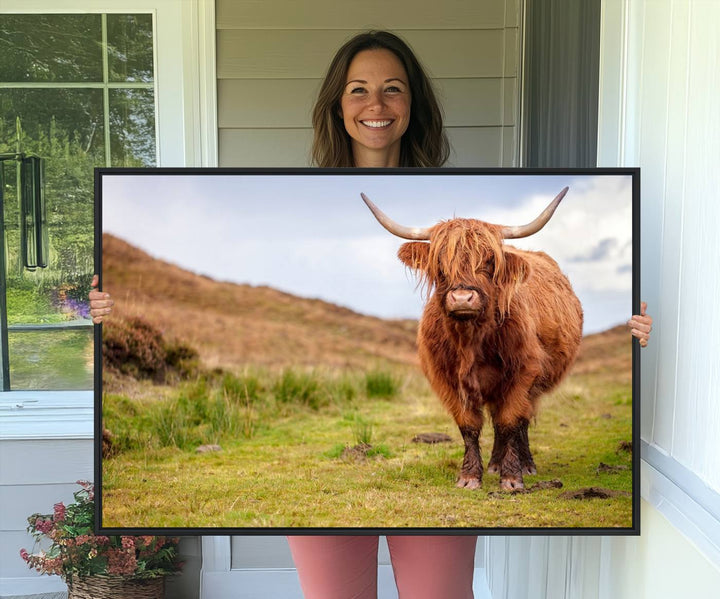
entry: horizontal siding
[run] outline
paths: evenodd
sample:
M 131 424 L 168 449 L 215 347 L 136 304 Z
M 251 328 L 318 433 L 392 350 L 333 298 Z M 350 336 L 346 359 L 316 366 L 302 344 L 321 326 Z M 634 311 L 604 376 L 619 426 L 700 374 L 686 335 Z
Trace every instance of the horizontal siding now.
M 0 442 L 0 486 L 34 484 L 52 484 L 60 482 L 74 482 L 79 479 L 93 480 L 93 440 L 6 441 Z
M 314 30 L 219 30 L 217 41 L 217 79 L 240 78 L 316 78 L 323 77 L 336 50 L 347 40 L 360 31 Z M 516 34 L 505 36 L 505 30 L 416 31 L 396 31 L 409 43 L 432 77 L 441 78 L 501 77 L 517 75 Z M 504 53 L 497 50 L 504 47 Z
M 52 513 L 54 504 L 61 501 L 67 503 L 73 501 L 73 493 L 80 488 L 74 483 L 78 480 L 93 480 L 93 444 L 92 440 L 57 439 L 53 440 L 0 440 L 0 540 L 0 580 L 33 576 L 19 557 L 20 548 L 32 549 L 34 539 L 26 532 L 27 517 L 33 513 Z
M 304 128 L 309 126 L 313 107 L 322 79 L 227 79 L 218 81 L 219 128 Z M 445 125 L 449 127 L 462 126 L 506 126 L 515 124 L 516 80 L 512 78 L 464 79 L 437 79 L 435 83 L 440 101 L 446 114 Z M 240 105 L 243 109 L 235 110 Z
M 0 485 L 0 504 L 2 508 L 0 512 L 0 531 L 24 530 L 27 525 L 27 517 L 35 512 L 45 514 L 52 513 L 54 504 L 60 502 L 68 503 L 74 501 L 73 494 L 80 488 L 73 482 L 59 482 L 55 483 L 15 485 Z
M 444 125 L 448 127 L 470 126 L 474 127 L 483 126 L 507 126 L 516 124 L 516 115 L 514 109 L 517 98 L 517 82 L 515 78 L 494 78 L 490 79 L 437 79 L 435 82 L 445 115 Z
M 33 538 L 24 531 L 0 531 L 0 580 L 11 578 L 33 577 L 33 573 L 19 555 L 20 549 L 24 548 L 31 552 L 33 545 Z
M 446 0 L 442 2 L 422 3 L 414 10 L 409 10 L 408 2 L 380 0 L 366 0 L 362 2 L 338 2 L 334 0 L 313 0 L 312 9 L 304 2 L 285 2 L 279 10 L 277 3 L 252 0 L 232 0 L 218 3 L 217 16 L 217 28 L 222 29 L 340 29 L 379 28 L 395 30 L 404 29 L 474 29 L 503 28 L 507 22 L 517 26 L 519 15 L 517 4 L 503 0 Z
M 219 154 L 221 167 L 259 167 L 271 165 L 281 167 L 309 167 L 310 148 L 312 141 L 312 128 L 300 128 L 298 129 L 222 129 L 219 133 Z M 503 157 L 509 159 L 514 147 L 515 139 L 515 127 L 449 127 L 446 131 L 451 147 L 451 154 L 447 166 L 460 167 L 485 167 L 502 166 Z
M 451 146 L 451 154 L 447 166 L 458 167 L 486 167 L 501 166 L 504 132 L 503 127 L 459 127 L 457 128 L 448 128 L 446 132 Z
M 311 112 L 321 83 L 319 79 L 227 79 L 218 81 L 218 124 L 221 129 L 234 128 L 309 128 L 311 120 Z
M 489 0 L 470 3 L 460 0 L 443 3 L 404 0 L 388 3 L 372 0 L 368 2 L 339 3 L 323 0 L 309 4 L 290 2 L 272 3 L 220 0 L 216 5 L 219 166 L 309 166 L 311 113 L 321 81 L 336 50 L 356 33 L 372 28 L 393 30 L 408 41 L 435 82 L 453 150 L 449 164 L 456 166 L 510 166 L 517 165 L 520 55 L 520 0 Z
M 312 129 L 308 127 L 303 129 L 220 129 L 219 134 L 219 167 L 309 167 L 310 148 L 312 140 Z

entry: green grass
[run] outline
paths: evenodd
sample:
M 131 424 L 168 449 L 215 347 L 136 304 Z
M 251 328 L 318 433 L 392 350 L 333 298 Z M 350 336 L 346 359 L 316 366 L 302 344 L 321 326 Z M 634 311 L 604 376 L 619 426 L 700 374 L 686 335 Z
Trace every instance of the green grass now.
M 390 398 L 394 396 L 399 392 L 400 382 L 398 378 L 391 373 L 385 370 L 377 370 L 366 373 L 365 378 L 365 389 L 367 397 L 372 398 Z
M 594 386 L 592 379 L 572 378 L 544 400 L 536 422 L 530 428 L 530 441 L 539 475 L 525 477 L 526 485 L 558 477 L 564 488 L 515 495 L 499 493 L 499 476 L 485 474 L 481 490 L 470 491 L 453 486 L 463 457 L 463 445 L 453 420 L 446 414 L 419 372 L 393 371 L 397 391 L 389 398 L 369 397 L 365 373 L 286 370 L 280 373 L 248 372 L 227 376 L 219 383 L 197 381 L 157 399 L 131 399 L 111 394 L 104 397 L 104 424 L 117 436 L 121 454 L 103 461 L 103 525 L 114 527 L 499 527 L 630 527 L 631 499 L 627 496 L 604 500 L 571 500 L 558 497 L 562 492 L 592 486 L 631 491 L 631 470 L 597 474 L 598 463 L 631 466 L 631 454 L 616 451 L 619 442 L 632 439 L 629 388 Z M 453 436 L 453 443 L 431 445 L 412 443 L 413 436 L 422 432 L 444 432 Z M 492 445 L 492 427 L 487 422 L 480 445 L 486 465 Z M 193 449 L 201 443 L 217 443 L 224 449 L 218 453 L 196 454 Z M 368 441 L 372 448 L 363 455 L 349 454 L 344 450 Z

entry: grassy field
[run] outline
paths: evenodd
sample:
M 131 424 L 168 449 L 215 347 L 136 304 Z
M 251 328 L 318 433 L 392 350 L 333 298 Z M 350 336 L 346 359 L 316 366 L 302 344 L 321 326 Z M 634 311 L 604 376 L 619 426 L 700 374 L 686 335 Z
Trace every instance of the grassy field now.
M 631 527 L 631 500 L 629 496 L 586 500 L 562 498 L 561 493 L 592 487 L 631 492 L 631 454 L 617 448 L 630 439 L 630 395 L 624 386 L 594 390 L 582 374 L 571 378 L 546 400 L 530 435 L 539 475 L 526 477 L 526 488 L 539 481 L 560 480 L 563 486 L 521 494 L 499 493 L 499 476 L 486 474 L 480 491 L 454 488 L 464 446 L 452 420 L 446 414 L 418 372 L 389 373 L 399 384 L 389 398 L 367 397 L 366 378 L 362 374 L 296 373 L 252 378 L 262 386 L 252 399 L 231 396 L 221 383 L 216 389 L 205 383 L 185 385 L 179 390 L 154 388 L 153 398 L 140 391 L 136 399 L 110 394 L 105 398 L 105 425 L 114 432 L 121 453 L 103 461 L 103 526 L 114 527 L 508 527 Z M 295 380 L 296 400 L 282 399 L 278 392 L 287 376 L 314 382 L 317 393 L 304 393 Z M 449 433 L 453 441 L 435 444 L 413 443 L 414 435 L 429 432 Z M 493 430 L 487 425 L 482 442 L 483 458 L 488 462 Z M 204 416 L 183 414 L 183 407 L 203 401 Z M 197 454 L 194 449 L 204 443 L 220 444 L 222 451 Z M 615 468 L 599 472 L 601 463 Z M 363 441 L 372 447 L 355 448 Z
M 102 462 L 103 526 L 123 528 L 177 527 L 263 528 L 330 527 L 404 528 L 631 527 L 631 339 L 624 326 L 584 338 L 572 375 L 552 394 L 545 397 L 529 435 L 539 475 L 524 477 L 528 493 L 508 494 L 499 491 L 499 476 L 486 474 L 481 489 L 471 491 L 454 487 L 464 452 L 459 432 L 428 386 L 417 364 L 414 321 L 385 321 L 317 300 L 292 296 L 270 288 L 218 282 L 158 261 L 116 238 L 103 237 L 103 277 L 117 304 L 103 328 L 104 355 L 103 426 L 112 432 L 112 445 Z M 622 492 L 606 498 L 574 499 L 563 495 L 592 487 Z M 413 443 L 420 433 L 445 433 L 452 441 L 438 444 Z M 486 466 L 492 444 L 492 427 L 488 424 L 482 435 L 482 455 Z M 197 454 L 198 446 L 216 444 L 223 449 Z

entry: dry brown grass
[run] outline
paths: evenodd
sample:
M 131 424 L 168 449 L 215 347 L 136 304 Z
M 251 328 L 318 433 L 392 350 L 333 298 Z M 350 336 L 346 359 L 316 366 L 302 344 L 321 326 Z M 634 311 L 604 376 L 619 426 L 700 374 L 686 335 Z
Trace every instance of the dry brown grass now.
M 215 281 L 153 258 L 118 238 L 105 234 L 103 238 L 103 287 L 115 298 L 114 314 L 121 317 L 140 315 L 163 331 L 165 337 L 177 339 L 197 349 L 205 367 L 236 368 L 250 363 L 268 367 L 300 366 L 365 367 L 378 360 L 398 364 L 416 364 L 415 325 L 412 321 L 390 321 L 368 316 L 316 299 L 304 299 L 269 288 Z
M 597 377 L 596 382 L 611 382 L 621 384 L 630 384 L 632 379 L 631 359 L 632 349 L 632 339 L 628 328 L 624 325 L 620 325 L 603 332 L 585 336 L 582 341 L 579 354 L 572 371 L 575 375 L 590 375 Z

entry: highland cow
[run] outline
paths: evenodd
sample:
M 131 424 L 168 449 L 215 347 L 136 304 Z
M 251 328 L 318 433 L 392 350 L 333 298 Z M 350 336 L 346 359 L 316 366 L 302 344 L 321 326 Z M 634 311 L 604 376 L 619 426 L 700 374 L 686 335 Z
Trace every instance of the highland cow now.
M 421 366 L 432 387 L 457 423 L 466 447 L 457 486 L 472 489 L 480 488 L 483 472 L 479 443 L 486 408 L 494 425 L 494 444 L 487 471 L 500 473 L 500 488 L 510 491 L 524 488 L 523 474 L 537 474 L 528 439 L 528 424 L 535 414 L 540 396 L 557 385 L 573 363 L 581 341 L 583 317 L 581 305 L 568 280 L 553 259 L 543 252 L 525 251 L 504 244 L 504 239 L 527 237 L 539 231 L 548 221 L 567 192 L 566 187 L 534 221 L 524 226 L 510 227 L 486 223 L 478 220 L 456 218 L 425 229 L 406 227 L 393 222 L 362 193 L 363 199 L 380 223 L 393 234 L 412 241 L 401 246 L 397 255 L 401 261 L 416 272 L 426 287 L 428 298 L 419 325 L 417 341 Z

